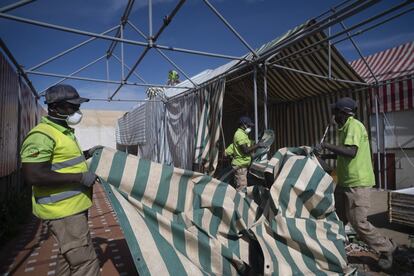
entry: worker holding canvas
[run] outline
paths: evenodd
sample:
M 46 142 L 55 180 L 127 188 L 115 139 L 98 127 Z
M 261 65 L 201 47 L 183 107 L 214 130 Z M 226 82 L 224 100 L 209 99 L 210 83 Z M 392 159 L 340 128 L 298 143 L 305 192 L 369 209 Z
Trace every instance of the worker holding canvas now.
M 260 143 L 253 145 L 252 141 L 250 140 L 248 135 L 251 131 L 254 124 L 250 117 L 246 116 L 242 116 L 239 120 L 239 126 L 234 135 L 233 139 L 233 143 L 227 147 L 225 151 L 226 155 L 232 157 L 232 162 L 231 164 L 235 173 L 236 186 L 236 190 L 240 192 L 246 192 L 247 184 L 247 172 L 252 160 L 251 156 L 257 148 L 262 147 Z
M 375 185 L 375 179 L 372 164 L 369 140 L 367 132 L 363 124 L 354 117 L 357 106 L 356 102 L 351 98 L 344 97 L 338 100 L 332 107 L 335 118 L 335 122 L 339 125 L 338 134 L 339 145 L 335 145 L 327 143 L 321 143 L 320 148 L 329 150 L 333 153 L 337 160 L 337 170 L 338 184 L 335 191 L 335 199 L 339 218 L 343 221 L 345 226 L 349 222 L 357 233 L 360 239 L 366 243 L 373 249 L 381 254 L 378 264 L 383 270 L 387 270 L 392 267 L 393 259 L 393 254 L 397 247 L 389 238 L 382 235 L 376 229 L 367 219 L 368 212 L 370 205 L 370 188 Z

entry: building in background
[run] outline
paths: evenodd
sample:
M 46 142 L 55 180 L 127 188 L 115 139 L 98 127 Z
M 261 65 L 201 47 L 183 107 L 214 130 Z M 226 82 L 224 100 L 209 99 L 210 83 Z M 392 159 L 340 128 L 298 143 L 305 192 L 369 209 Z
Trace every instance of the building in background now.
M 374 84 L 378 81 L 378 85 L 371 89 L 371 130 L 373 149 L 375 155 L 377 147 L 375 113 L 376 95 L 378 95 L 378 103 L 380 123 L 379 128 L 380 137 L 379 141 L 382 158 L 382 181 L 386 179 L 385 183 L 388 189 L 401 189 L 410 187 L 414 187 L 414 129 L 413 125 L 414 111 L 414 96 L 413 92 L 414 80 L 414 41 L 368 56 L 363 59 L 369 64 L 370 70 L 362 58 L 351 62 L 352 67 L 363 77 L 366 82 Z M 386 156 L 385 160 L 382 156 Z
M 96 145 L 102 145 L 107 147 L 116 148 L 116 136 L 115 138 L 117 120 L 122 117 L 125 111 L 101 110 L 82 110 L 83 114 L 83 118 L 80 124 L 75 127 L 75 133 L 80 145 L 83 150 L 87 149 Z

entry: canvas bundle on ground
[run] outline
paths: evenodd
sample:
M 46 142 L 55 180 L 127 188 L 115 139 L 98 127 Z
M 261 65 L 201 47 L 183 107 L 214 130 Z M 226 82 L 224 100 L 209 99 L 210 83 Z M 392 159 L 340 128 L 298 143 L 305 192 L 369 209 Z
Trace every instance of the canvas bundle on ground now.
M 266 172 L 274 176 L 274 182 L 270 189 L 262 187 L 250 187 L 247 196 L 237 193 L 233 187 L 209 176 L 144 160 L 109 148 L 105 148 L 94 156 L 90 168 L 101 178 L 102 184 L 117 215 L 139 274 L 145 275 L 234 275 L 247 273 L 268 275 L 335 274 L 343 274 L 346 269 L 346 258 L 343 244 L 344 234 L 343 228 L 334 211 L 333 196 L 334 185 L 330 176 L 323 171 L 306 148 L 280 149 L 269 162 Z

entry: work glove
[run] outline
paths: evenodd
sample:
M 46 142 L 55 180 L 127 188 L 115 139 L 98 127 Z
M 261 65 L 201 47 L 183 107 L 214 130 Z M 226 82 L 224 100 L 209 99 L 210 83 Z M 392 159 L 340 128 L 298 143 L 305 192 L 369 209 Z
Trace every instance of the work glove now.
M 88 172 L 83 172 L 82 175 L 80 183 L 85 186 L 90 187 L 94 184 L 97 179 L 97 177 L 94 172 L 86 171 Z
M 85 158 L 88 159 L 92 157 L 96 150 L 102 149 L 103 147 L 102 145 L 99 145 L 95 146 L 87 150 L 86 149 L 86 154 Z
M 320 143 L 316 144 L 313 148 L 313 152 L 318 155 L 320 155 L 320 154 L 323 150 L 324 149 L 324 145 L 323 143 L 319 144 Z
M 266 147 L 263 142 L 258 142 L 257 145 L 258 148 L 266 148 Z

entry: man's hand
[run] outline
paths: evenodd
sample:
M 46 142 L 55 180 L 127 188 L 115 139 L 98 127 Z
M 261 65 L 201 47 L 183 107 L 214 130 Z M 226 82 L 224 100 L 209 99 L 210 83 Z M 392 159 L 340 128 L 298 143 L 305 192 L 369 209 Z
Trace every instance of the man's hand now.
M 323 143 L 319 144 L 316 144 L 313 148 L 313 153 L 316 155 L 320 155 L 323 150 L 324 148 L 325 150 L 325 144 Z
M 258 148 L 266 148 L 266 147 L 263 142 L 259 142 L 256 144 Z
M 94 184 L 97 179 L 97 175 L 96 177 L 95 173 L 87 171 L 87 172 L 82 173 L 82 175 L 80 183 L 85 186 L 90 187 Z
M 102 149 L 103 147 L 102 145 L 98 145 L 96 146 L 95 146 L 85 151 L 84 152 L 85 158 L 88 159 L 92 157 L 96 150 Z

